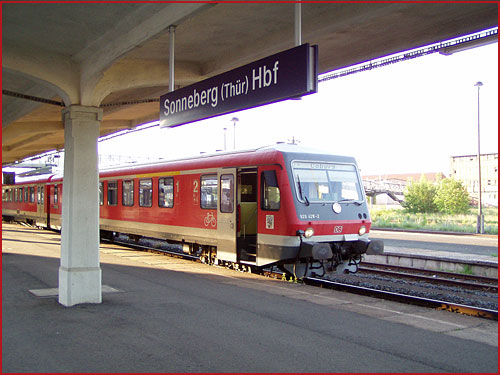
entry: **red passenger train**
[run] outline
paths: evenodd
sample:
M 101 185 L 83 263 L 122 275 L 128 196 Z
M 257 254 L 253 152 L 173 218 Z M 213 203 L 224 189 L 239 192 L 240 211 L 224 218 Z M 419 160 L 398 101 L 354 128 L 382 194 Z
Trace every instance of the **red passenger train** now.
M 117 233 L 164 239 L 171 243 L 182 244 L 184 252 L 198 256 L 207 263 L 228 264 L 244 264 L 256 267 L 276 266 L 298 277 L 314 275 L 321 276 L 333 272 L 355 272 L 364 253 L 381 253 L 384 243 L 367 239 L 371 223 L 363 187 L 355 159 L 351 157 L 333 155 L 314 150 L 307 150 L 296 145 L 279 144 L 274 146 L 245 151 L 225 152 L 165 162 L 101 170 L 99 179 L 100 229 L 102 238 Z M 3 186 L 3 217 L 27 222 L 60 230 L 61 221 L 62 176 Z

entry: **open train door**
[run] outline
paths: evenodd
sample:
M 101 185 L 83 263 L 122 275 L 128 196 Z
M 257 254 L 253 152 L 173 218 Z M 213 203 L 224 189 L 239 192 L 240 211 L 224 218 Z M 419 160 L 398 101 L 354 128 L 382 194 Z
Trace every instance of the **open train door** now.
M 219 198 L 217 218 L 217 238 L 218 242 L 217 251 L 217 258 L 224 261 L 237 262 L 237 244 L 236 239 L 237 235 L 236 206 L 236 168 L 227 168 L 218 171 L 219 192 L 218 193 Z

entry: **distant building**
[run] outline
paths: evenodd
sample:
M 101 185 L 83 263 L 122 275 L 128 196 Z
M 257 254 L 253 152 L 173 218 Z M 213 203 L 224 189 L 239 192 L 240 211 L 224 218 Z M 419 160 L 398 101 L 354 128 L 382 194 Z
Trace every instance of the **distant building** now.
M 430 172 L 428 173 L 418 173 L 396 174 L 387 174 L 362 176 L 363 184 L 365 188 L 366 195 L 372 199 L 372 203 L 391 205 L 399 205 L 404 197 L 404 192 L 408 184 L 412 182 L 419 182 L 423 176 L 427 181 L 432 183 L 444 178 L 446 176 L 440 172 Z
M 477 155 L 465 155 L 463 156 L 452 156 L 450 159 L 450 177 L 462 181 L 472 199 L 477 203 L 479 194 L 478 171 L 478 160 Z M 488 154 L 481 154 L 481 180 L 482 200 L 484 205 L 498 206 L 498 153 L 490 153 Z

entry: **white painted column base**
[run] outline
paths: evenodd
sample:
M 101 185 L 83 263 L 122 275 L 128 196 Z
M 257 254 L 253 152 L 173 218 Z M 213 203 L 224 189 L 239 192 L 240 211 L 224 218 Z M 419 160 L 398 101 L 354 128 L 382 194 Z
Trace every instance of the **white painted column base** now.
M 65 306 L 71 306 L 83 303 L 93 303 L 97 304 L 102 302 L 102 295 L 101 272 L 100 267 L 94 268 L 66 268 L 62 266 L 59 269 L 59 303 Z

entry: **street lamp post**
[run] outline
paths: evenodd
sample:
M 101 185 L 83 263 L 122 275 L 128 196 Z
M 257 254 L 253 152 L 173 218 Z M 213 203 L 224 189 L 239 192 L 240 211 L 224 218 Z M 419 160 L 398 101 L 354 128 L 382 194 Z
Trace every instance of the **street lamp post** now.
M 483 83 L 478 81 L 474 86 L 477 87 L 477 121 L 478 143 L 478 181 L 479 195 L 478 206 L 477 229 L 477 233 L 484 234 L 484 217 L 482 213 L 482 202 L 481 179 L 481 164 L 480 155 L 481 157 L 480 148 L 480 87 L 483 86 Z
M 233 117 L 231 120 L 233 123 L 233 148 L 236 149 L 235 144 L 235 130 L 236 122 L 240 121 L 239 120 L 237 117 Z
M 223 128 L 224 132 L 224 151 L 226 151 L 226 134 L 227 128 L 225 127 Z

